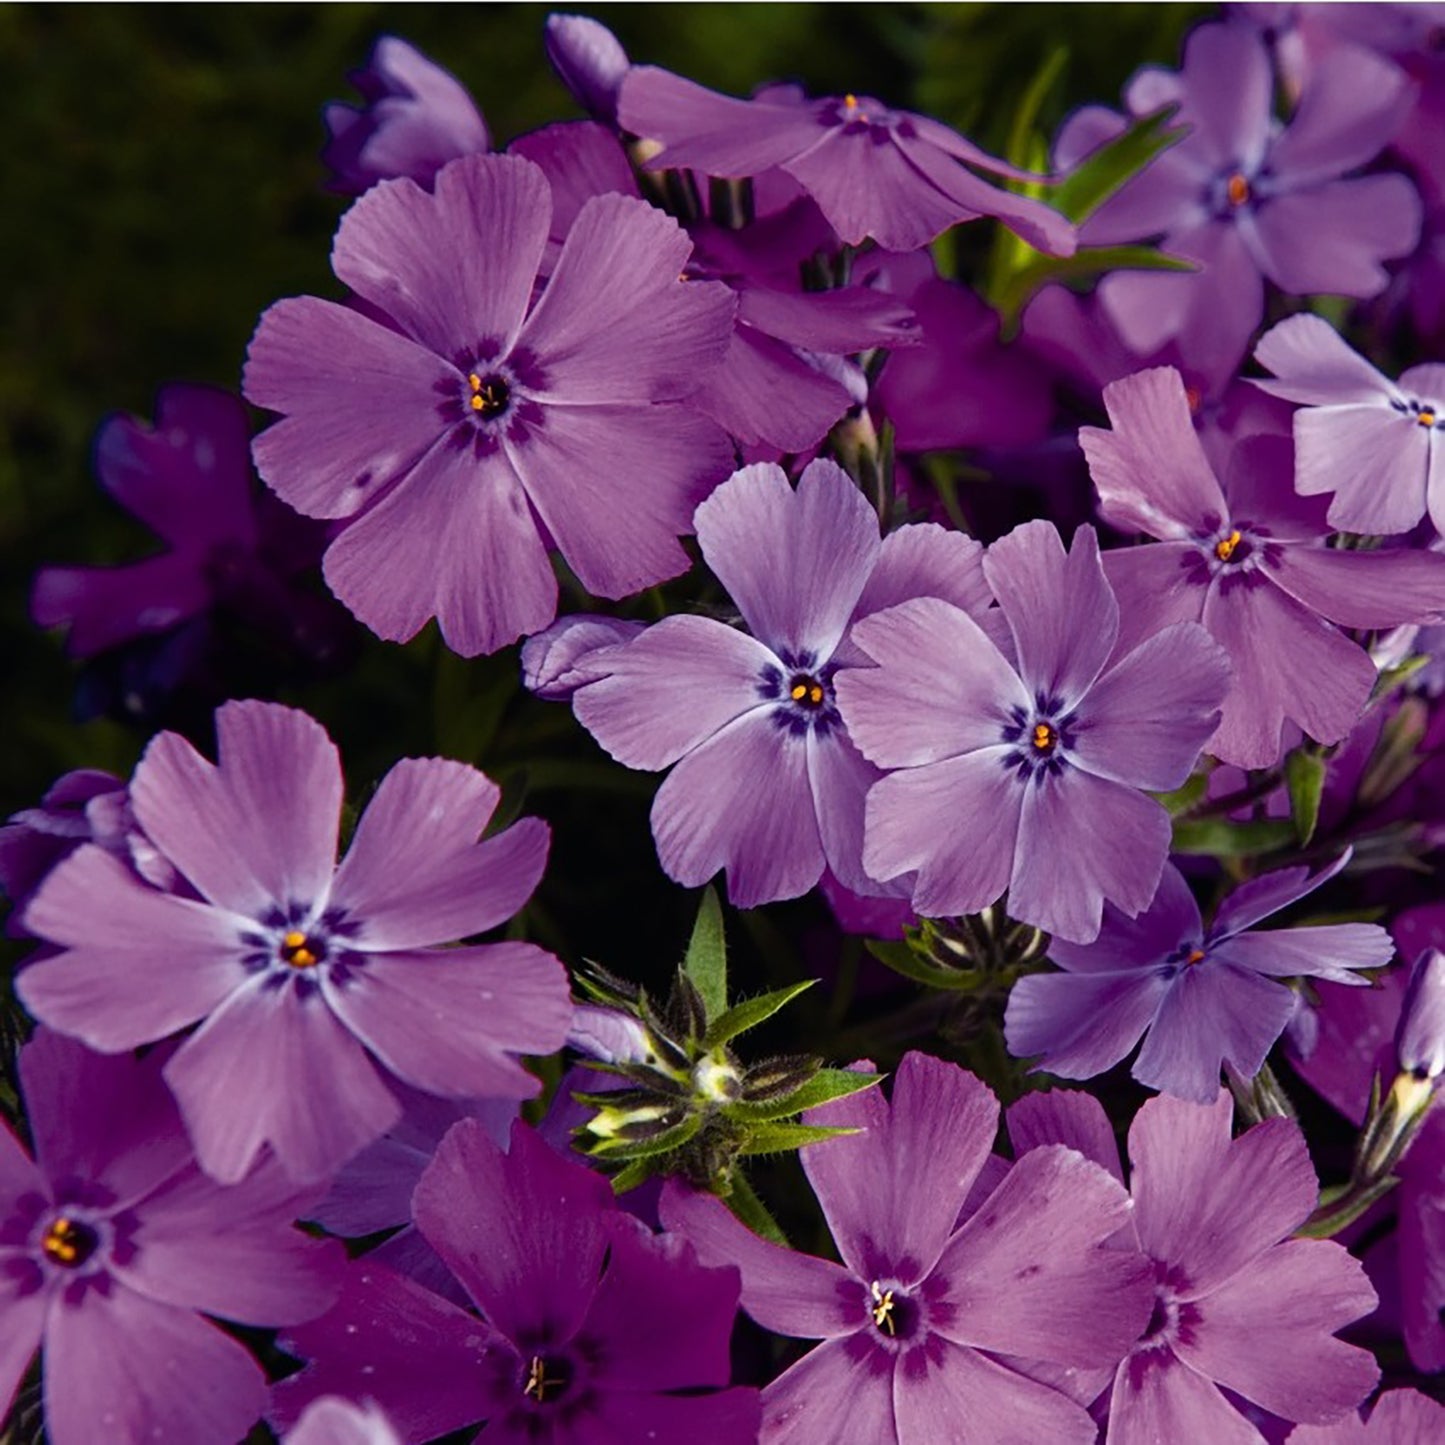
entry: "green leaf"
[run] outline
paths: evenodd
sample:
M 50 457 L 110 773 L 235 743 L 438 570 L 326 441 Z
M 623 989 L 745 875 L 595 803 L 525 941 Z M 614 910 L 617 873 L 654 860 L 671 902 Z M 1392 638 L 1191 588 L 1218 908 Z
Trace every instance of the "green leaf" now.
M 1067 257 L 1043 256 L 1011 273 L 993 299 L 1002 319 L 1005 333 L 1010 332 L 1023 308 L 1036 291 L 1049 282 L 1073 279 L 1087 279 L 1116 270 L 1191 272 L 1199 270 L 1195 263 L 1169 255 L 1152 246 L 1131 244 L 1099 247 L 1082 247 Z
M 1318 820 L 1327 767 L 1325 758 L 1308 745 L 1294 749 L 1286 759 L 1285 774 L 1296 835 L 1301 846 L 1307 845 L 1313 836 Z
M 1295 1231 L 1295 1237 L 1325 1239 L 1330 1238 L 1354 1222 L 1372 1206 L 1392 1190 L 1400 1182 L 1396 1176 L 1388 1175 L 1367 1185 L 1338 1186 L 1323 1192 L 1319 1206 L 1304 1224 Z
M 829 1068 L 821 1070 L 803 1086 L 782 1098 L 760 1103 L 737 1101 L 724 1107 L 723 1112 L 727 1117 L 739 1121 L 772 1121 L 874 1087 L 882 1081 L 884 1075 Z
M 1173 829 L 1172 851 L 1189 854 L 1200 854 L 1219 857 L 1247 857 L 1273 852 L 1295 841 L 1296 833 L 1294 824 L 1286 819 L 1233 822 L 1223 819 L 1202 818 L 1191 820 L 1176 820 Z
M 1179 107 L 1175 102 L 1138 119 L 1126 130 L 1092 154 L 1052 191 L 1048 198 L 1051 205 L 1077 224 L 1086 219 L 1157 156 L 1183 139 L 1188 133 L 1188 127 L 1169 126 Z
M 647 1159 L 636 1159 L 611 1178 L 611 1183 L 614 1193 L 619 1195 L 639 1186 L 653 1174 L 653 1162 Z
M 1165 793 L 1154 793 L 1155 800 L 1162 804 L 1172 817 L 1184 812 L 1204 797 L 1208 786 L 1208 773 L 1199 772 L 1192 775 L 1181 788 Z
M 754 1233 L 774 1244 L 787 1248 L 789 1243 L 784 1233 L 745 1177 L 739 1172 L 735 1172 L 732 1177 L 731 1188 L 725 1199 L 725 1203 L 738 1219 Z
M 1060 78 L 1068 61 L 1069 52 L 1066 46 L 1057 46 L 1045 58 L 1031 79 L 1018 104 L 1011 127 L 1004 157 L 1015 167 L 1026 168 L 1031 164 L 1034 141 L 1039 131 L 1039 116 L 1045 100 Z
M 769 1154 L 790 1151 L 837 1137 L 859 1133 L 860 1129 L 829 1127 L 781 1122 L 768 1122 L 750 1128 L 745 1142 L 739 1152 L 743 1155 Z
M 865 945 L 870 953 L 893 970 L 914 981 L 933 988 L 955 991 L 976 989 L 979 981 L 972 970 L 946 968 L 933 964 L 916 952 L 909 944 L 902 942 L 867 939 Z
M 722 913 L 716 890 L 710 885 L 703 894 L 683 965 L 683 969 L 701 996 L 708 1020 L 712 1021 L 723 1015 L 727 1007 L 727 957 Z
M 765 1021 L 793 999 L 814 985 L 818 980 L 810 979 L 741 1003 L 726 1011 L 711 1024 L 703 1041 L 703 1049 L 713 1049 Z

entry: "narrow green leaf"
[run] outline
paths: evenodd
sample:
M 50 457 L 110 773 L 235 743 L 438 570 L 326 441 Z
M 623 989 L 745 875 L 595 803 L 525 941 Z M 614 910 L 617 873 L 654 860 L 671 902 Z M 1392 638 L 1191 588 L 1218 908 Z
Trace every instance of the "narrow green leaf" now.
M 768 1122 L 750 1128 L 746 1141 L 739 1152 L 743 1155 L 772 1154 L 794 1150 L 840 1136 L 858 1133 L 859 1129 L 816 1126 L 783 1122 Z
M 653 1173 L 653 1161 L 646 1159 L 638 1159 L 630 1163 L 616 1175 L 612 1176 L 611 1183 L 614 1193 L 620 1195 L 643 1184 Z
M 1223 857 L 1248 857 L 1273 852 L 1294 842 L 1296 837 L 1294 824 L 1286 819 L 1233 822 L 1223 819 L 1202 818 L 1193 820 L 1175 820 L 1172 847 L 1175 852 Z
M 1120 270 L 1191 272 L 1199 269 L 1193 262 L 1169 255 L 1152 246 L 1130 244 L 1081 248 L 1068 257 L 1039 256 L 1037 260 L 1013 272 L 994 298 L 994 303 L 1001 316 L 1006 334 L 1011 330 L 1027 302 L 1043 285 L 1054 281 L 1090 279 L 1105 273 Z
M 1306 744 L 1294 749 L 1286 759 L 1285 774 L 1290 801 L 1292 818 L 1299 843 L 1303 846 L 1309 844 L 1317 825 L 1327 768 L 1326 759 Z
M 1202 772 L 1192 774 L 1182 787 L 1167 793 L 1156 793 L 1152 795 L 1169 813 L 1172 817 L 1185 811 L 1204 797 L 1208 786 L 1208 775 Z
M 840 1069 L 821 1069 L 811 1080 L 783 1098 L 760 1103 L 737 1101 L 724 1106 L 723 1113 L 733 1120 L 759 1122 L 780 1119 L 875 1086 L 882 1081 L 884 1076 Z
M 645 1139 L 631 1141 L 615 1137 L 598 1140 L 584 1151 L 592 1157 L 632 1161 L 650 1158 L 676 1149 L 688 1142 L 698 1133 L 704 1121 L 700 1114 L 690 1114 L 677 1125 Z
M 971 970 L 943 968 L 930 962 L 921 956 L 908 944 L 903 942 L 867 939 L 864 944 L 872 955 L 903 976 L 929 987 L 953 991 L 966 991 L 976 988 L 978 981 Z
M 715 888 L 709 886 L 704 891 L 682 968 L 701 996 L 709 1022 L 718 1019 L 727 1009 L 727 958 L 722 912 Z
M 1397 1176 L 1388 1175 L 1368 1185 L 1343 1187 L 1325 1191 L 1321 1197 L 1321 1203 L 1310 1217 L 1295 1233 L 1295 1237 L 1327 1239 L 1337 1234 L 1355 1221 L 1399 1183 Z
M 1031 79 L 1018 104 L 1011 127 L 1005 157 L 1014 167 L 1025 168 L 1031 164 L 1033 143 L 1039 128 L 1039 116 L 1044 102 L 1062 74 L 1068 60 L 1068 48 L 1059 45 L 1047 55 Z
M 745 1177 L 739 1172 L 734 1172 L 730 1191 L 725 1197 L 725 1203 L 738 1219 L 754 1233 L 774 1244 L 787 1248 L 789 1243 L 784 1233 Z
M 1188 127 L 1170 127 L 1179 105 L 1171 104 L 1142 117 L 1080 164 L 1049 196 L 1050 204 L 1077 225 L 1086 219 L 1157 156 L 1183 139 L 1188 133 Z
M 810 979 L 741 1003 L 727 1010 L 711 1024 L 703 1041 L 703 1049 L 713 1049 L 765 1021 L 793 999 L 814 985 L 818 980 Z

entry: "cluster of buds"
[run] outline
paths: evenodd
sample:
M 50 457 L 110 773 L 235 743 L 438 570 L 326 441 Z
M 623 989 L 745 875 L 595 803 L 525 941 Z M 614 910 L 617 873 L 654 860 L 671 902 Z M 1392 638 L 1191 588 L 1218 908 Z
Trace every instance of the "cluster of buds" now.
M 1006 914 L 1006 899 L 976 914 L 949 919 L 922 919 L 918 925 L 905 928 L 903 942 L 868 941 L 869 951 L 894 970 L 929 987 L 986 996 L 1005 996 L 1019 976 L 1034 971 L 1045 960 L 1050 940 L 1048 933 L 1034 926 L 1016 921 Z

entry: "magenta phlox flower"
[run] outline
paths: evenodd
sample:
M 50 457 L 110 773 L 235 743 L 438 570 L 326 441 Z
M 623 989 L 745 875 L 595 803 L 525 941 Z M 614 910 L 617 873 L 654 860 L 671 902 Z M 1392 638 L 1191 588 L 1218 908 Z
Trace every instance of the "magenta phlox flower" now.
M 373 1406 L 360 1406 L 333 1396 L 316 1399 L 300 1417 L 295 1426 L 285 1437 L 285 1445 L 402 1445 L 400 1438 L 393 1429 L 383 1413 Z
M 1288 1445 L 1433 1445 L 1445 1437 L 1445 1406 L 1416 1390 L 1399 1388 L 1382 1393 L 1371 1406 L 1364 1420 L 1357 1413 L 1329 1426 L 1301 1425 L 1288 1436 Z
M 751 177 L 779 168 L 806 189 L 845 243 L 857 246 L 870 237 L 887 250 L 905 252 L 917 249 L 957 222 L 992 216 L 1037 248 L 1058 255 L 1073 254 L 1075 230 L 1065 218 L 1036 199 L 996 188 L 973 174 L 969 166 L 1017 179 L 1036 179 L 985 153 L 955 131 L 931 118 L 890 108 L 869 95 L 809 99 L 790 87 L 774 87 L 748 101 L 726 96 L 654 66 L 634 66 L 622 80 L 617 117 L 624 130 L 663 144 L 650 168 L 689 168 L 720 177 Z
M 1393 383 L 1345 342 L 1326 320 L 1301 314 L 1278 324 L 1261 338 L 1254 355 L 1276 378 L 1252 382 L 1268 393 L 1302 405 L 1294 417 L 1297 490 L 1304 495 L 1330 494 L 1328 522 L 1337 529 L 1386 534 L 1408 532 L 1428 513 L 1435 530 L 1445 536 L 1445 365 L 1432 363 L 1409 368 Z
M 1107 1445 L 1138 1445 L 1158 1441 L 1203 1441 L 1263 1445 L 1264 1438 L 1222 1393 L 1226 1389 L 1288 1422 L 1328 1423 L 1357 1406 L 1377 1383 L 1380 1372 L 1370 1352 L 1333 1338 L 1336 1331 L 1375 1308 L 1376 1296 L 1359 1264 L 1336 1242 L 1291 1237 L 1316 1206 L 1319 1185 L 1297 1122 L 1274 1117 L 1231 1139 L 1232 1100 L 1224 1091 L 1205 1106 L 1159 1096 L 1138 1110 L 1129 1132 L 1133 1210 L 1127 1228 L 1155 1269 L 1155 1304 L 1146 1328 L 1116 1370 L 1109 1407 Z M 1031 1093 L 1009 1109 L 1009 1131 L 1021 1163 L 1038 1147 L 1072 1146 L 1123 1179 L 1112 1129 L 1098 1100 L 1082 1092 Z
M 1190 127 L 1190 135 L 1162 154 L 1100 207 L 1080 228 L 1082 241 L 1100 246 L 1159 238 L 1164 250 L 1197 264 L 1196 273 L 1113 273 L 1100 283 L 1097 294 L 1131 350 L 1146 356 L 1174 338 L 1186 352 L 1227 367 L 1240 357 L 1264 312 L 1264 277 L 1289 294 L 1333 293 L 1364 298 L 1380 293 L 1389 279 L 1382 263 L 1410 252 L 1420 232 L 1421 204 L 1413 184 L 1399 173 L 1350 177 L 1387 144 L 1412 101 L 1412 88 L 1399 68 L 1363 50 L 1322 60 L 1287 125 L 1279 130 L 1273 119 L 1274 76 L 1267 47 L 1255 26 L 1236 21 L 1199 25 L 1188 35 L 1179 73 L 1146 67 L 1130 83 L 1124 101 L 1134 117 L 1178 102 L 1176 123 Z M 1055 164 L 1067 171 L 1126 126 L 1125 118 L 1096 105 L 1075 113 L 1055 143 Z
M 1105 898 L 1133 917 L 1149 906 L 1167 856 L 1171 829 L 1164 808 L 1143 792 L 1178 788 L 1188 776 L 1213 729 L 1229 682 L 1228 660 L 1198 625 L 1174 623 L 1121 656 L 1114 653 L 1120 612 L 1104 573 L 1093 528 L 1079 528 L 1068 553 L 1052 524 L 1038 520 L 1020 527 L 990 546 L 982 567 L 1008 627 L 1007 656 L 972 616 L 936 596 L 906 602 L 855 625 L 854 642 L 878 666 L 843 670 L 836 683 L 842 715 L 857 746 L 871 763 L 890 772 L 867 795 L 864 867 L 879 880 L 917 870 L 913 907 L 931 917 L 979 912 L 1007 893 L 1010 916 L 1080 943 L 1098 935 Z
M 726 1388 L 730 1373 L 728 1342 L 739 1296 L 736 1269 L 702 1267 L 689 1245 L 673 1236 L 656 1236 L 617 1207 L 607 1180 L 574 1160 L 563 1158 L 523 1124 L 514 1125 L 508 1152 L 499 1148 L 479 1122 L 466 1119 L 451 1129 L 415 1189 L 415 1224 L 458 1280 L 482 1318 L 367 1260 L 353 1263 L 338 1303 L 327 1315 L 283 1336 L 282 1346 L 310 1363 L 274 1389 L 271 1421 L 284 1429 L 316 1398 L 330 1394 L 375 1400 L 407 1441 L 421 1441 L 487 1420 L 486 1438 L 586 1445 L 655 1441 L 660 1445 L 749 1445 L 758 1438 L 758 1392 Z
M 1377 677 L 1370 655 L 1339 628 L 1384 628 L 1433 619 L 1445 605 L 1445 558 L 1422 550 L 1342 550 L 1330 547 L 1322 505 L 1294 494 L 1290 445 L 1280 438 L 1259 434 L 1234 447 L 1222 487 L 1193 428 L 1179 373 L 1161 367 L 1106 386 L 1104 396 L 1113 431 L 1084 427 L 1079 433 L 1105 518 L 1120 529 L 1159 538 L 1159 543 L 1113 550 L 1104 559 L 1105 571 L 1119 599 L 1121 648 L 1175 620 L 1200 621 L 1227 653 L 1235 672 L 1219 728 L 1207 747 L 1220 760 L 1249 768 L 1270 767 L 1280 758 L 1284 727 L 1291 721 L 1322 744 L 1343 739 L 1362 714 Z
M 1067 1366 L 1113 1366 L 1145 1325 L 1153 1288 L 1148 1264 L 1135 1252 L 1103 1246 L 1129 1219 L 1122 1186 L 1071 1148 L 1041 1149 L 1022 1160 L 962 1219 L 959 1206 L 990 1157 L 999 1112 L 995 1097 L 977 1078 L 948 1063 L 911 1051 L 900 1063 L 890 1101 L 873 1089 L 807 1113 L 810 1122 L 865 1131 L 804 1149 L 801 1158 L 841 1256 L 842 1264 L 783 1248 L 752 1235 L 716 1198 L 669 1184 L 663 1195 L 663 1221 L 695 1242 L 704 1261 L 734 1263 L 743 1271 L 742 1308 L 770 1331 L 823 1342 L 764 1389 L 764 1440 L 776 1445 L 858 1440 L 872 1445 L 994 1445 L 1003 1439 L 1092 1443 L 1097 1430 L 1084 1409 L 1065 1395 L 1000 1361 L 1001 1354 Z
M 465 155 L 485 153 L 491 144 L 486 124 L 467 89 L 451 74 L 403 39 L 385 35 L 376 41 L 366 65 L 348 76 L 365 101 L 361 108 L 334 102 L 324 107 L 323 116 L 329 135 L 321 160 L 334 172 L 328 188 L 344 194 L 359 195 L 381 180 L 405 176 L 427 187 L 443 164 Z
M 880 540 L 876 515 L 851 479 L 834 462 L 811 462 L 795 490 L 777 465 L 759 464 L 739 470 L 698 509 L 696 526 L 703 557 L 736 602 L 749 632 L 700 615 L 668 617 L 622 647 L 590 656 L 587 666 L 606 675 L 578 689 L 572 700 L 577 717 L 611 755 L 631 768 L 672 769 L 653 802 L 652 825 L 662 867 L 677 882 L 698 886 L 725 868 L 731 901 L 741 908 L 806 893 L 829 867 L 846 886 L 867 894 L 880 891 L 862 865 L 864 796 L 880 774 L 853 746 L 834 697 L 834 672 L 857 654 L 849 642 L 862 617 L 909 597 L 931 593 L 980 616 L 989 603 L 977 542 L 930 524 L 905 527 Z
M 1115 1065 L 1144 1037 L 1132 1075 L 1148 1087 L 1201 1104 L 1212 1103 L 1218 1093 L 1221 1064 L 1226 1063 L 1243 1079 L 1253 1079 L 1295 1011 L 1298 995 L 1281 980 L 1303 976 L 1362 986 L 1369 982 L 1353 971 L 1386 966 L 1395 952 L 1389 934 L 1376 924 L 1350 923 L 1255 931 L 1260 921 L 1293 904 L 1338 874 L 1349 860 L 1349 852 L 1311 876 L 1306 868 L 1281 869 L 1246 882 L 1225 898 L 1207 930 L 1186 880 L 1172 864 L 1166 864 L 1154 902 L 1134 920 L 1109 907 L 1098 940 L 1083 946 L 1056 939 L 1048 955 L 1062 972 L 1024 976 L 1013 986 L 1005 1017 L 1009 1049 L 1018 1057 L 1041 1056 L 1037 1067 L 1064 1078 L 1089 1079 Z
M 297 1179 L 322 1179 L 396 1123 L 402 1110 L 386 1078 L 451 1097 L 528 1097 L 540 1087 L 514 1055 L 559 1048 L 572 1016 L 564 971 L 552 956 L 524 942 L 437 947 L 494 928 L 520 909 L 542 876 L 550 836 L 546 824 L 529 817 L 478 843 L 501 795 L 495 785 L 470 766 L 439 759 L 403 759 L 382 780 L 360 820 L 344 860 L 335 864 L 343 788 L 339 757 L 323 728 L 304 714 L 277 704 L 230 702 L 215 715 L 220 761 L 212 765 L 175 733 L 153 739 L 130 784 L 136 820 L 197 896 L 180 897 L 150 888 L 102 848 L 85 845 L 53 871 L 26 911 L 25 927 L 62 950 L 23 969 L 16 988 L 34 1016 L 107 1052 L 131 1049 L 199 1023 L 164 1068 L 207 1172 L 226 1183 L 241 1179 L 267 1144 Z
M 240 1438 L 263 1411 L 267 1396 L 264 1373 L 249 1353 L 206 1316 L 264 1327 L 294 1324 L 323 1312 L 336 1296 L 343 1259 L 339 1246 L 309 1238 L 291 1225 L 316 1196 L 288 1181 L 272 1160 L 228 1189 L 201 1174 L 159 1067 L 163 1058 L 106 1057 L 43 1029 L 20 1052 L 19 1072 L 34 1149 L 34 1160 L 0 1121 L 0 1416 L 4 1416 L 37 1346 L 41 1349 L 47 1439 L 57 1445 L 162 1439 L 180 1445 L 215 1445 Z
M 266 482 L 299 511 L 343 522 L 322 564 L 331 589 L 371 629 L 389 640 L 407 640 L 435 615 L 450 648 L 467 656 L 490 651 L 548 624 L 556 613 L 557 584 L 547 552 L 554 544 L 589 592 L 618 598 L 686 570 L 688 558 L 678 541 L 697 504 L 728 468 L 731 452 L 722 431 L 684 404 L 723 358 L 735 303 L 724 287 L 680 280 L 691 246 L 675 222 L 634 197 L 601 195 L 583 205 L 543 290 L 533 294 L 553 215 L 548 183 L 536 165 L 519 156 L 468 156 L 441 168 L 431 194 L 406 178 L 376 185 L 343 216 L 332 252 L 333 267 L 369 312 L 310 297 L 283 299 L 262 315 L 244 370 L 247 399 L 283 415 L 253 445 L 257 466 Z

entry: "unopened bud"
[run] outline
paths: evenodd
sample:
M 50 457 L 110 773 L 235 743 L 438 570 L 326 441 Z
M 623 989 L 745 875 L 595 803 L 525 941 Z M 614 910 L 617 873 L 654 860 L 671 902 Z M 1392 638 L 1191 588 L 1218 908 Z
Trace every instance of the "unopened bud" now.
M 1398 1067 L 1402 1073 L 1432 1084 L 1445 1070 L 1445 953 L 1429 947 L 1416 959 L 1403 1001 L 1395 1038 Z

